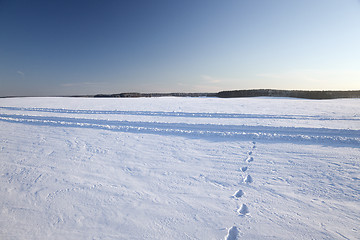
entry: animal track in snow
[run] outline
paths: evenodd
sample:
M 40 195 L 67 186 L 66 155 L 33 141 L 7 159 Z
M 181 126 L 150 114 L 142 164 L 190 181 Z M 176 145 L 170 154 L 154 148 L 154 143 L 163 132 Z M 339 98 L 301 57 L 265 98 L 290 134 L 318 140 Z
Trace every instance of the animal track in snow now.
M 225 240 L 236 240 L 238 239 L 239 231 L 236 226 L 231 227 L 228 231 L 228 233 L 226 237 L 225 236 Z
M 245 183 L 252 183 L 253 181 L 252 177 L 249 175 L 248 174 L 244 180 Z
M 241 206 L 237 211 L 239 215 L 244 216 L 249 215 L 250 213 L 249 209 L 248 209 L 247 205 L 243 204 Z
M 242 197 L 244 194 L 245 193 L 241 190 L 238 190 L 238 191 L 234 193 L 233 197 L 238 198 Z
M 249 169 L 248 168 L 246 165 L 245 167 L 241 167 L 241 171 L 243 172 L 245 172 Z

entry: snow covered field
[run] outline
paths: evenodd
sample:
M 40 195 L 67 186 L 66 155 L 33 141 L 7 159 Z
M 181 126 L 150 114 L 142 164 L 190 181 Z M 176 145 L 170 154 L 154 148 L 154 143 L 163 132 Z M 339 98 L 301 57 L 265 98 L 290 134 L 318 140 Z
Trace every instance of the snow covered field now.
M 148 98 L 126 99 L 60 98 L 14 98 L 0 100 L 0 239 L 360 239 L 360 99 L 310 100 L 270 98 L 219 99 L 215 98 Z

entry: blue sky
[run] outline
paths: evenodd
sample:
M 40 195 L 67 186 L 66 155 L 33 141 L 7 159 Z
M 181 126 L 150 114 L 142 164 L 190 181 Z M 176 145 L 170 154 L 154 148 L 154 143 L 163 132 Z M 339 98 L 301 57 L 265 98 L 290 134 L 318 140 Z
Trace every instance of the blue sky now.
M 144 92 L 215 92 L 223 90 L 264 88 L 287 89 L 318 89 L 349 90 L 360 89 L 360 2 L 356 0 L 239 0 L 235 1 L 201 0 L 169 0 L 95 1 L 89 0 L 65 1 L 31 1 L 1 0 L 0 5 L 0 96 L 13 95 L 61 95 L 107 93 L 115 93 L 131 91 Z

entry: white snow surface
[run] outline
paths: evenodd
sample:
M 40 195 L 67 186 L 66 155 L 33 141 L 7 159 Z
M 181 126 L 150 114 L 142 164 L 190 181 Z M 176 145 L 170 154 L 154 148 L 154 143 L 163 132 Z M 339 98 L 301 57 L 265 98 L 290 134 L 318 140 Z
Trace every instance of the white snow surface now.
M 160 98 L 105 99 L 83 98 L 16 98 L 0 99 L 0 239 L 360 239 L 360 99 L 310 100 L 279 98 L 245 98 L 237 99 L 164 97 Z

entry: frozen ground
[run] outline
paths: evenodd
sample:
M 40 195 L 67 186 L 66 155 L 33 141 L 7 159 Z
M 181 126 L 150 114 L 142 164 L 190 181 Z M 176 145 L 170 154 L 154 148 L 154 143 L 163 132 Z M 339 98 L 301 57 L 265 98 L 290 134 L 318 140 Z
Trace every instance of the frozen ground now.
M 312 100 L 269 98 L 221 99 L 213 98 L 150 98 L 126 99 L 35 98 L 0 99 L 0 239 L 360 239 L 360 99 Z

